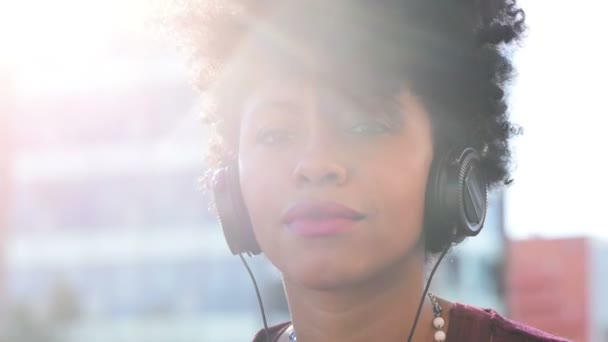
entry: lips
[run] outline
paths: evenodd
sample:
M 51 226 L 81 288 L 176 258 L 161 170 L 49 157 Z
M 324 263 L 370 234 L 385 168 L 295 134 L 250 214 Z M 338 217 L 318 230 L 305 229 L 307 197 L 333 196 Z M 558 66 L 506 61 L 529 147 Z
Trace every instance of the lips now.
M 283 216 L 283 224 L 296 235 L 305 236 L 325 236 L 338 234 L 353 229 L 356 223 L 364 219 L 365 215 L 355 210 L 343 205 L 333 202 L 308 202 L 304 203 L 300 203 L 290 208 Z

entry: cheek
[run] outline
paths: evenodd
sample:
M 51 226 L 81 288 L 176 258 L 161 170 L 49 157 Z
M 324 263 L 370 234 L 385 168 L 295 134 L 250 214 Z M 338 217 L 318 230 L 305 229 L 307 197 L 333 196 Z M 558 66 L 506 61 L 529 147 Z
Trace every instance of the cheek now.
M 384 248 L 377 248 L 379 252 L 383 251 L 390 254 L 401 253 L 408 250 L 419 241 L 422 231 L 425 203 L 426 184 L 429 162 L 422 160 L 414 163 L 406 163 L 389 168 L 384 168 L 373 171 L 376 175 L 382 175 L 376 181 L 368 185 L 370 194 L 375 194 L 373 201 L 377 215 L 375 225 L 375 235 Z M 383 165 L 392 165 L 385 162 Z
M 239 165 L 240 181 L 242 194 L 252 223 L 257 240 L 265 254 L 270 257 L 275 254 L 281 244 L 281 215 L 283 206 L 286 201 L 284 189 L 286 185 L 285 174 L 279 167 L 267 167 L 269 164 L 254 162 L 249 158 L 240 159 Z M 259 165 L 266 165 L 263 168 Z
M 422 230 L 424 211 L 426 174 L 419 174 L 415 175 L 410 173 L 410 176 L 406 178 L 402 176 L 385 184 L 385 188 L 388 194 L 382 198 L 381 205 L 385 216 L 380 219 L 385 220 L 386 227 L 393 235 L 396 239 L 395 243 L 399 243 L 400 238 L 403 244 L 407 241 L 417 241 L 420 236 Z
M 421 118 L 413 116 L 406 132 L 383 146 L 383 153 L 369 153 L 369 161 L 362 165 L 359 178 L 365 185 L 364 193 L 368 193 L 377 215 L 373 223 L 374 229 L 370 233 L 370 238 L 374 236 L 376 252 L 383 256 L 382 259 L 389 259 L 397 257 L 409 252 L 415 245 L 420 243 L 423 227 L 427 181 L 433 157 L 433 152 L 429 128 L 426 122 L 420 122 Z

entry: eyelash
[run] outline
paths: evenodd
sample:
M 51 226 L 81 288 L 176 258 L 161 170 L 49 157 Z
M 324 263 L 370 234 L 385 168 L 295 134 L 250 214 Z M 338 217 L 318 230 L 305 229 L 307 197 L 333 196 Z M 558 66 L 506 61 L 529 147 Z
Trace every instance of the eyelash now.
M 258 143 L 270 146 L 289 141 L 294 138 L 294 134 L 288 130 L 282 129 L 263 129 L 257 134 L 256 139 Z
M 384 134 L 390 131 L 391 129 L 388 124 L 376 121 L 371 122 L 366 122 L 358 123 L 350 127 L 350 132 L 357 135 L 368 136 Z
M 295 138 L 295 133 L 287 129 L 281 128 L 266 128 L 259 131 L 256 136 L 256 141 L 257 143 L 269 146 L 274 146 L 291 141 Z M 347 133 L 363 137 L 368 137 L 385 134 L 391 131 L 391 126 L 383 122 L 377 121 L 370 121 L 366 122 L 359 122 L 347 128 Z

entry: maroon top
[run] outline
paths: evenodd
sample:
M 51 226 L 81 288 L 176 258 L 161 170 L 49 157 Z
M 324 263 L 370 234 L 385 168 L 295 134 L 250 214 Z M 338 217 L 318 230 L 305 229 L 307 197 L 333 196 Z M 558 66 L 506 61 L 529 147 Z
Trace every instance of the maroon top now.
M 446 342 L 486 342 L 490 341 L 495 342 L 567 342 L 568 340 L 551 335 L 541 331 L 510 320 L 501 316 L 493 310 L 489 309 L 480 309 L 472 306 L 456 303 L 455 302 L 450 310 L 450 316 L 449 325 L 447 333 Z M 270 341 L 276 342 L 279 336 L 290 326 L 290 322 L 286 322 L 269 328 L 270 332 Z M 266 342 L 265 330 L 260 330 L 252 342 Z

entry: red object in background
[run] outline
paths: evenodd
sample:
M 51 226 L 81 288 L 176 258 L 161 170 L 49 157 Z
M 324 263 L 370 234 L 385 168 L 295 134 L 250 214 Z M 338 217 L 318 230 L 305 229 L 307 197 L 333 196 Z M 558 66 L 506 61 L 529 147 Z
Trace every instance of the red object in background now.
M 509 243 L 508 256 L 507 298 L 510 318 L 530 325 L 553 334 L 566 337 L 575 341 L 590 341 L 589 323 L 590 319 L 590 278 L 590 249 L 587 239 L 540 240 L 514 241 Z

